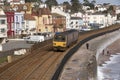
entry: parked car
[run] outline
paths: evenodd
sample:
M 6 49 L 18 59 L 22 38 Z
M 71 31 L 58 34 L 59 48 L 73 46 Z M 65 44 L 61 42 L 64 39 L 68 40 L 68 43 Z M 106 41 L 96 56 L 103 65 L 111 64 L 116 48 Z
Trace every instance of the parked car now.
M 44 36 L 36 35 L 31 35 L 29 36 L 24 38 L 24 40 L 28 43 L 33 43 L 40 42 L 44 41 Z
M 27 37 L 24 37 L 24 40 L 28 43 L 36 43 L 44 41 L 52 38 L 51 34 L 49 33 L 34 33 L 34 34 Z

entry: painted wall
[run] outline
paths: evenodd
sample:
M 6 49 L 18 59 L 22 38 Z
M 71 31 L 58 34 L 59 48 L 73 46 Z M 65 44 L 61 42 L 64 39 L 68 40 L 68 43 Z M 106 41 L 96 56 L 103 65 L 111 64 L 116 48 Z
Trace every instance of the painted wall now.
M 14 19 L 14 26 L 13 30 L 15 31 L 15 34 L 21 34 L 21 31 L 24 30 L 25 30 L 24 19 L 24 14 L 23 13 L 15 12 Z

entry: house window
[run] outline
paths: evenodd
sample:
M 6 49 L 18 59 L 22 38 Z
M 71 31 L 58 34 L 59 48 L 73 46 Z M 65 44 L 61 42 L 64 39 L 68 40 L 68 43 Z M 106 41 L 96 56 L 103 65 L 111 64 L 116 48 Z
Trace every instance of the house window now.
M 43 24 L 47 24 L 47 18 L 45 17 L 43 17 Z
M 22 22 L 24 22 L 24 17 L 22 15 L 21 18 Z
M 78 28 L 78 26 L 75 27 Z
M 78 24 L 78 22 L 75 23 Z
M 16 22 L 18 22 L 18 16 L 16 16 Z
M 0 23 L 1 24 L 5 24 L 5 20 L 1 20 Z
M 73 22 L 69 23 L 72 24 L 73 24 Z
M 5 32 L 5 28 L 2 28 L 1 31 L 1 33 L 4 33 Z
M 96 21 L 92 21 L 95 23 L 96 23 Z

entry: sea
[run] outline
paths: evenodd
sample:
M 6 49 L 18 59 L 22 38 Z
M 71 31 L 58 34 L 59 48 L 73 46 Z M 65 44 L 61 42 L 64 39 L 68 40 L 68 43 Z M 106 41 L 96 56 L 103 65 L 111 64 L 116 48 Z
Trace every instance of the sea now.
M 98 70 L 96 71 L 98 71 L 97 76 L 98 74 L 98 80 L 120 80 L 120 53 L 116 53 L 115 55 L 111 55 L 110 60 L 111 61 L 106 61 L 104 65 L 103 63 L 102 66 L 98 66 Z

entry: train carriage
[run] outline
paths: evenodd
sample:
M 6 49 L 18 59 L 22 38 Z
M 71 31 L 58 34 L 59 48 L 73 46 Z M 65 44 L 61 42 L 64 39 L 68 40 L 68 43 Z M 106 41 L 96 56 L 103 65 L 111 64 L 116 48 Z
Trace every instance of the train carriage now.
M 67 31 L 58 33 L 55 34 L 53 40 L 53 49 L 56 50 L 65 50 L 72 44 L 76 42 L 77 42 L 79 36 L 79 32 L 76 30 L 71 30 Z

